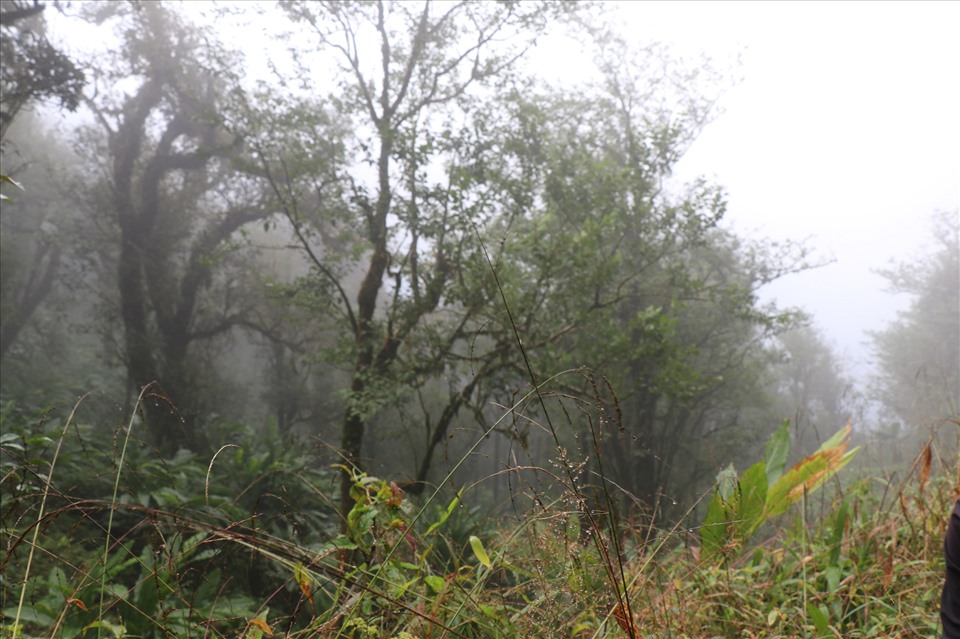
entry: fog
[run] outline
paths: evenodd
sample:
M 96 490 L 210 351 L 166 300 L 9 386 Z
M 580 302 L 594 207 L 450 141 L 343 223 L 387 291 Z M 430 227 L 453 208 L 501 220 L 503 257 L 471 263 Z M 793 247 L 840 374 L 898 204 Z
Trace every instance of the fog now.
M 416 4 L 389 4 L 384 19 L 368 4 L 355 8 L 291 3 L 53 4 L 42 11 L 48 38 L 86 76 L 81 95 L 38 81 L 23 33 L 44 28 L 35 16 L 4 24 L 4 83 L 8 98 L 23 88 L 24 104 L 4 101 L 3 175 L 3 195 L 3 403 L 27 417 L 94 391 L 100 403 L 89 419 L 116 429 L 116 413 L 130 415 L 144 387 L 155 400 L 142 412 L 144 441 L 166 456 L 182 448 L 207 456 L 237 431 L 310 443 L 323 461 L 392 478 L 414 495 L 456 473 L 456 486 L 485 482 L 485 498 L 502 505 L 518 487 L 508 469 L 543 467 L 561 450 L 589 461 L 593 428 L 609 428 L 605 462 L 633 503 L 675 515 L 702 495 L 723 465 L 749 460 L 783 419 L 791 419 L 799 456 L 850 421 L 863 442 L 896 440 L 906 454 L 869 446 L 871 464 L 905 463 L 956 416 L 960 395 L 960 318 L 957 233 L 960 204 L 960 46 L 954 34 L 960 11 L 956 3 L 608 3 L 595 10 L 523 5 L 501 16 L 493 5 L 431 5 L 421 24 Z M 584 460 L 584 478 L 600 470 Z
M 820 254 L 835 261 L 830 266 L 777 283 L 765 292 L 768 297 L 807 308 L 845 358 L 856 378 L 864 383 L 875 369 L 867 332 L 879 330 L 907 305 L 907 299 L 888 294 L 884 281 L 873 272 L 894 262 L 910 262 L 932 250 L 930 212 L 957 210 L 960 199 L 960 120 L 954 116 L 960 106 L 960 87 L 954 80 L 960 73 L 960 47 L 950 28 L 960 17 L 958 6 L 935 3 L 841 3 L 832 5 L 783 3 L 773 6 L 742 3 L 723 6 L 696 5 L 695 26 L 682 33 L 683 15 L 666 15 L 658 24 L 688 46 L 704 41 L 720 52 L 738 42 L 743 48 L 743 81 L 721 98 L 718 106 L 726 112 L 706 130 L 678 167 L 678 174 L 711 173 L 730 190 L 731 217 L 743 230 L 755 228 L 774 237 L 811 237 Z

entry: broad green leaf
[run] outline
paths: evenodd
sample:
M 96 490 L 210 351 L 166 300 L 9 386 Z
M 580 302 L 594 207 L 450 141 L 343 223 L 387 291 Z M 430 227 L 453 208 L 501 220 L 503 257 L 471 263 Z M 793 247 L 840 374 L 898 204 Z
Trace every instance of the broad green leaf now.
M 852 433 L 852 423 L 849 422 L 830 438 L 823 443 L 817 451 L 821 451 L 838 446 Z
M 833 519 L 831 533 L 827 541 L 829 549 L 828 562 L 829 566 L 839 566 L 840 556 L 844 531 L 846 526 L 848 502 L 844 500 Z
M 747 470 L 739 480 L 734 479 L 734 487 L 728 491 L 729 497 L 724 500 L 719 487 L 708 505 L 707 515 L 701 530 L 701 540 L 705 556 L 711 559 L 728 549 L 739 550 L 762 522 L 767 490 L 765 462 L 760 462 Z
M 847 452 L 847 443 L 843 442 L 834 446 L 821 449 L 796 464 L 769 489 L 765 518 L 773 517 L 785 512 L 805 494 L 812 492 L 818 488 L 851 460 L 858 449 Z M 849 432 L 849 425 L 845 431 Z
M 851 430 L 850 424 L 824 443 L 817 452 L 801 461 L 786 472 L 782 473 L 789 447 L 789 424 L 785 421 L 767 444 L 766 459 L 750 467 L 738 481 L 732 465 L 718 473 L 716 491 L 707 506 L 707 512 L 700 531 L 703 559 L 709 561 L 724 560 L 741 549 L 763 522 L 784 512 L 804 495 L 817 489 L 851 460 L 857 449 L 847 452 L 847 437 Z M 842 535 L 845 515 L 838 514 L 835 535 Z M 770 477 L 778 477 L 772 485 L 768 484 Z M 774 467 L 771 473 L 768 463 Z
M 760 462 L 747 470 L 743 475 L 740 481 L 739 490 L 735 503 L 736 509 L 733 514 L 735 518 L 738 539 L 734 540 L 740 545 L 746 542 L 747 538 L 754 533 L 763 521 L 763 514 L 766 503 L 768 486 L 765 462 Z
M 90 623 L 83 628 L 83 633 L 86 634 L 90 629 L 102 628 L 106 630 L 117 639 L 122 639 L 126 634 L 126 627 L 122 624 L 116 624 L 104 619 L 96 620 Z
M 723 502 L 718 491 L 715 491 L 713 496 L 708 503 L 706 516 L 700 529 L 700 535 L 703 559 L 712 560 L 721 553 L 728 538 L 728 524 Z
M 719 472 L 716 479 L 717 489 L 722 500 L 726 501 L 731 498 L 736 488 L 737 480 L 737 471 L 732 463 Z

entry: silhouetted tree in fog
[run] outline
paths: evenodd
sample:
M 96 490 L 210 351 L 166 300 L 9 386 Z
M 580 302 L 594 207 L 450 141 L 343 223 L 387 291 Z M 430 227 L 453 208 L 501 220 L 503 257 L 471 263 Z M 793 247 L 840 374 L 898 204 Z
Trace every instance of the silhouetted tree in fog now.
M 50 43 L 43 14 L 45 5 L 35 1 L 31 3 L 23 0 L 6 0 L 0 4 L 0 153 L 4 154 L 3 180 L 16 176 L 16 150 L 8 149 L 7 136 L 11 126 L 24 108 L 49 99 L 55 99 L 60 107 L 73 111 L 78 107 L 86 76 L 76 63 Z M 51 293 L 61 264 L 62 248 L 57 241 L 31 242 L 32 254 L 19 260 L 15 267 L 6 259 L 6 270 L 19 269 L 16 277 L 4 277 L 4 308 L 0 337 L 0 361 L 5 356 L 23 329 L 42 303 Z M 36 207 L 41 200 L 34 199 L 34 220 L 38 219 Z M 31 188 L 45 189 L 43 184 Z
M 258 183 L 232 170 L 232 159 L 241 147 L 239 137 L 227 133 L 222 123 L 228 108 L 228 89 L 233 77 L 229 55 L 159 2 L 92 7 L 91 12 L 119 12 L 123 41 L 112 65 L 98 70 L 103 84 L 88 102 L 106 139 L 102 160 L 105 177 L 104 205 L 115 225 L 115 258 L 119 311 L 123 332 L 123 356 L 132 393 L 154 383 L 147 424 L 153 442 L 168 451 L 181 446 L 202 450 L 204 440 L 199 421 L 203 379 L 197 375 L 197 362 L 190 357 L 192 344 L 226 334 L 246 318 L 244 285 L 229 267 L 234 250 L 231 244 L 243 226 L 266 216 Z
M 960 220 L 956 211 L 939 213 L 934 218 L 934 244 L 931 252 L 909 263 L 898 264 L 880 272 L 887 280 L 892 292 L 909 295 L 912 301 L 888 327 L 872 335 L 879 366 L 879 373 L 875 379 L 874 392 L 885 408 L 901 419 L 909 427 L 932 424 L 960 414 Z

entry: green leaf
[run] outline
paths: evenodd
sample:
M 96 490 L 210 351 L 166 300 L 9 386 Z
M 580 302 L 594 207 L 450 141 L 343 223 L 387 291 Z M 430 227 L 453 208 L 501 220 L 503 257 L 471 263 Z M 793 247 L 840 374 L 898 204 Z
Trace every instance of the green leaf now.
M 484 548 L 482 541 L 476 535 L 471 535 L 469 538 L 469 542 L 474 553 L 480 563 L 489 569 L 492 569 L 492 564 L 488 555 Z
M 848 423 L 830 438 L 822 444 L 818 450 L 818 452 L 833 448 L 840 446 L 852 431 L 852 424 Z
M 831 594 L 836 594 L 839 584 L 843 577 L 843 574 L 839 567 L 833 566 L 829 566 L 824 569 L 824 574 L 827 584 L 827 592 Z
M 97 628 L 101 628 L 105 629 L 117 639 L 122 639 L 126 633 L 126 628 L 121 624 L 116 624 L 104 619 L 93 621 L 83 628 L 84 635 L 89 630 Z
M 424 534 L 424 536 L 428 536 L 445 523 L 460 504 L 462 490 L 460 490 L 448 506 L 439 520 L 431 525 Z
M 774 608 L 768 613 L 767 618 L 767 626 L 772 627 L 776 622 L 779 616 L 779 608 Z
M 52 628 L 56 622 L 56 615 L 51 612 L 38 609 L 38 606 L 32 606 L 26 605 L 20 612 L 21 627 L 25 623 L 31 623 L 41 627 Z M 9 619 L 14 619 L 17 615 L 18 610 L 16 606 L 12 606 L 3 609 L 3 616 Z
M 737 483 L 737 474 L 734 466 L 732 463 L 719 472 L 716 479 L 717 486 L 717 490 L 722 500 L 726 501 L 730 499 L 734 493 Z
M 808 615 L 813 622 L 817 630 L 817 637 L 829 637 L 833 634 L 830 632 L 828 619 L 826 614 L 824 611 L 810 603 L 806 608 Z
M 734 475 L 732 482 L 732 487 L 728 486 L 726 491 L 722 490 L 722 484 L 719 484 L 713 498 L 708 504 L 707 514 L 701 529 L 701 541 L 706 559 L 714 559 L 727 550 L 739 551 L 763 521 L 763 515 L 766 502 L 767 488 L 765 462 L 759 462 L 747 470 L 738 481 Z M 724 499 L 724 491 L 728 495 Z
M 441 592 L 445 585 L 445 580 L 441 577 L 434 575 L 429 575 L 424 577 L 424 580 L 434 593 L 437 594 Z
M 834 567 L 839 566 L 843 535 L 845 530 L 847 517 L 847 509 L 848 505 L 847 501 L 843 501 L 833 520 L 831 528 L 831 533 L 827 541 L 829 550 L 828 559 L 828 565 Z
M 713 561 L 722 553 L 728 536 L 728 525 L 723 501 L 717 489 L 708 504 L 706 516 L 700 528 L 700 535 L 702 550 L 703 560 Z
M 741 478 L 739 489 L 739 493 L 735 502 L 738 540 L 742 544 L 759 527 L 763 520 L 763 513 L 765 508 L 768 488 L 766 466 L 765 462 L 759 462 L 746 471 Z
M 845 439 L 852 429 L 849 424 L 826 442 L 814 453 L 796 464 L 779 479 L 769 490 L 765 514 L 765 518 L 773 517 L 785 512 L 805 494 L 814 491 L 846 465 L 853 457 L 858 449 L 847 452 L 847 443 Z
M 789 420 L 784 420 L 780 427 L 771 437 L 767 444 L 765 460 L 766 464 L 766 469 L 767 485 L 770 486 L 774 485 L 784 472 L 790 445 L 789 424 Z
M 851 430 L 850 424 L 828 440 L 817 452 L 798 463 L 785 473 L 781 473 L 789 447 L 789 424 L 785 421 L 767 444 L 766 459 L 748 469 L 738 481 L 732 464 L 718 474 L 716 491 L 707 506 L 707 512 L 700 531 L 703 559 L 708 562 L 726 559 L 740 550 L 763 522 L 784 512 L 804 495 L 818 488 L 851 460 L 857 449 L 847 452 L 847 437 Z M 836 528 L 840 530 L 837 547 L 842 536 L 845 512 L 838 515 Z M 778 477 L 773 485 L 768 484 L 770 477 Z M 772 473 L 768 468 L 768 462 L 774 466 Z

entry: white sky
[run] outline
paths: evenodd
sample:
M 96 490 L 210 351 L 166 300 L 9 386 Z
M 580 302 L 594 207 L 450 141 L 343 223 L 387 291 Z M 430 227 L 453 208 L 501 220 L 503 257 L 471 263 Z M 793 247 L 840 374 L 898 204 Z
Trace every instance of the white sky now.
M 932 237 L 931 216 L 937 210 L 953 211 L 960 207 L 960 2 L 824 2 L 636 2 L 622 5 L 625 29 L 641 41 L 651 38 L 673 44 L 678 53 L 702 51 L 723 62 L 742 50 L 741 82 L 725 94 L 719 103 L 724 113 L 704 131 L 677 168 L 677 178 L 690 179 L 701 174 L 713 177 L 729 191 L 729 220 L 736 229 L 777 239 L 811 238 L 820 255 L 837 260 L 831 266 L 785 279 L 764 292 L 784 305 L 797 305 L 807 309 L 859 378 L 867 374 L 870 360 L 866 331 L 882 328 L 906 302 L 883 292 L 884 281 L 870 270 L 919 256 Z

